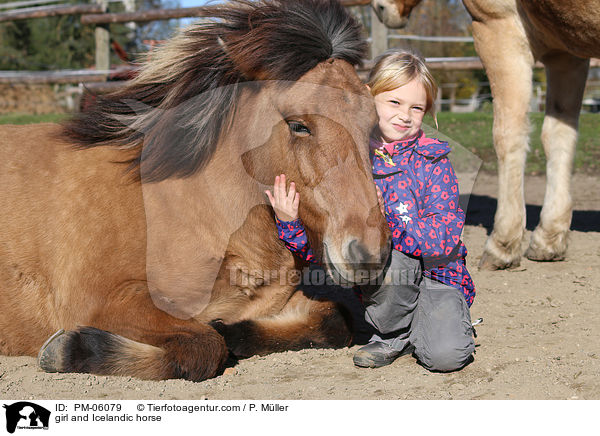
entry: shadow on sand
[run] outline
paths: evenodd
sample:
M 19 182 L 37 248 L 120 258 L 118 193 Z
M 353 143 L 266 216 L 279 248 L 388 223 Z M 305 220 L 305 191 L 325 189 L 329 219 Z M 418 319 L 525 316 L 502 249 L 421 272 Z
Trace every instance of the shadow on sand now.
M 465 225 L 482 226 L 486 228 L 489 235 L 493 227 L 495 213 L 497 205 L 497 200 L 492 197 L 473 194 L 469 196 L 461 196 L 460 201 L 461 207 L 467 211 Z M 574 210 L 571 226 L 571 230 L 586 232 L 600 232 L 600 211 L 594 210 Z M 533 205 L 526 205 L 526 211 L 527 217 L 526 228 L 533 231 L 539 223 L 540 218 L 541 206 Z

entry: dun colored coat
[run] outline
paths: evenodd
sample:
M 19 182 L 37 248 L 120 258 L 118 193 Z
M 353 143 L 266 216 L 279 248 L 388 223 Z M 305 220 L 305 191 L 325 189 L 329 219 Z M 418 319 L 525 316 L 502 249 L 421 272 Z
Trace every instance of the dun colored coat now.
M 213 19 L 192 26 L 156 51 L 135 80 L 121 91 L 98 98 L 95 105 L 63 126 L 49 124 L 1 127 L 0 140 L 0 353 L 12 355 L 36 355 L 46 371 L 127 375 L 150 379 L 182 378 L 198 381 L 218 374 L 230 352 L 239 357 L 305 347 L 345 346 L 352 336 L 345 313 L 333 302 L 310 300 L 297 288 L 293 272 L 302 266 L 278 240 L 272 212 L 263 191 L 282 172 L 295 181 L 302 198 L 300 214 L 318 256 L 332 275 L 360 283 L 378 274 L 388 258 L 389 229 L 380 213 L 368 159 L 368 136 L 377 119 L 372 100 L 354 71 L 366 49 L 357 22 L 334 0 L 242 1 L 204 8 L 202 14 Z

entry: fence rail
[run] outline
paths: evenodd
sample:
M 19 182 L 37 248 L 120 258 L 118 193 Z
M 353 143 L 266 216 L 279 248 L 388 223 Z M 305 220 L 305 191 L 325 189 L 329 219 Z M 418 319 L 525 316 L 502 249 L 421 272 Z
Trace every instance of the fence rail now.
M 102 13 L 85 15 L 81 17 L 82 24 L 107 24 L 133 22 L 143 22 L 172 19 L 193 17 L 197 17 L 202 9 L 201 7 L 165 9 L 125 13 Z
M 202 9 L 201 7 L 191 7 L 187 8 L 182 8 L 162 9 L 143 11 L 124 13 L 98 13 L 81 16 L 81 20 L 82 24 L 106 24 L 132 22 L 146 22 L 150 21 L 197 17 Z M 345 6 L 354 6 L 369 5 L 371 0 L 342 0 L 341 3 Z
M 2 12 L 0 14 L 0 22 L 21 20 L 35 18 L 41 18 L 62 15 L 70 15 L 102 13 L 103 9 L 99 4 L 88 4 L 86 5 L 63 5 L 43 6 L 18 9 Z
M 461 36 L 427 36 L 415 35 L 393 34 L 388 35 L 388 39 L 409 40 L 423 41 L 430 42 L 465 42 L 470 43 L 474 42 L 473 37 Z
M 53 3 L 57 3 L 63 0 L 26 0 L 24 1 L 12 2 L 8 3 L 4 3 L 0 4 L 0 9 L 8 9 L 19 8 L 25 6 L 30 6 L 44 4 Z
M 0 84 L 63 84 L 85 82 L 104 82 L 112 75 L 124 73 L 131 71 L 135 71 L 136 67 L 123 67 L 118 69 L 108 70 L 66 70 L 44 71 L 0 71 Z

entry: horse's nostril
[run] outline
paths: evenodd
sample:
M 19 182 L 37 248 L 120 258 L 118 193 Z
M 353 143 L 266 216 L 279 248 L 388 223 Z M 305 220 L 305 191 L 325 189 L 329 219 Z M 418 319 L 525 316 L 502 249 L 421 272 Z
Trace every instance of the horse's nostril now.
M 359 264 L 366 263 L 370 257 L 368 251 L 355 239 L 348 244 L 348 258 L 347 260 L 351 263 L 355 264 Z
M 382 5 L 378 5 L 379 12 L 384 12 L 385 8 L 386 7 Z

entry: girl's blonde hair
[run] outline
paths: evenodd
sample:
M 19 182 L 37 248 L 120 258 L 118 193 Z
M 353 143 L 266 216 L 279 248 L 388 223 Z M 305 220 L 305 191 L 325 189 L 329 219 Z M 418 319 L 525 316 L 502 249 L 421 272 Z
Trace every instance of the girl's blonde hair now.
M 438 87 L 423 58 L 419 55 L 410 51 L 394 49 L 387 51 L 375 59 L 375 65 L 371 70 L 368 77 L 367 84 L 369 86 L 371 94 L 375 96 L 380 93 L 390 91 L 406 84 L 417 77 L 423 85 L 426 92 L 426 113 L 430 113 L 437 124 L 434 103 L 436 99 L 438 91 Z

